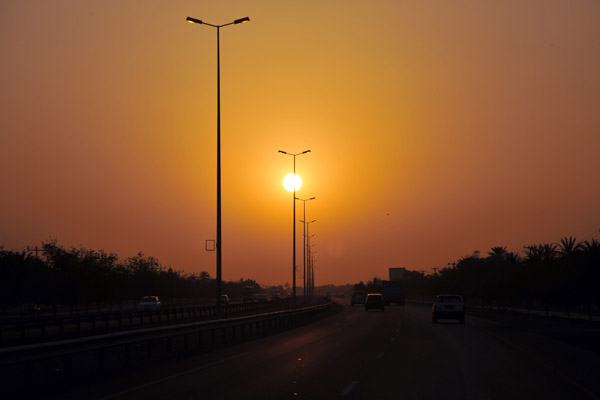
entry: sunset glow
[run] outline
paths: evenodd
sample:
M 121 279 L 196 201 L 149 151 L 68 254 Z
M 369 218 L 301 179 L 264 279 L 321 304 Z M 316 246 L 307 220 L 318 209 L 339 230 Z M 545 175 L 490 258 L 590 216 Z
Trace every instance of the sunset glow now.
M 298 191 L 301 188 L 302 184 L 302 180 L 299 176 L 292 173 L 286 175 L 283 180 L 283 185 L 286 190 L 290 192 Z
M 143 0 L 0 0 L 0 348 L 3 377 L 0 398 L 101 399 L 401 399 L 572 399 L 600 397 L 600 88 L 600 0 Z
M 600 230 L 600 183 L 598 161 L 600 136 L 600 1 L 426 1 L 365 0 L 292 2 L 273 0 L 204 2 L 151 0 L 139 2 L 3 0 L 0 6 L 0 80 L 0 167 L 3 189 L 0 198 L 0 246 L 21 251 L 54 237 L 61 245 L 103 249 L 128 258 L 141 251 L 180 271 L 215 275 L 216 252 L 205 251 L 205 241 L 216 239 L 217 31 L 205 23 L 224 24 L 247 15 L 253 22 L 220 29 L 220 51 L 223 280 L 256 279 L 263 284 L 290 282 L 292 273 L 292 196 L 281 188 L 281 178 L 295 167 L 303 197 L 318 197 L 305 205 L 306 220 L 319 219 L 313 229 L 319 252 L 317 283 L 346 283 L 386 276 L 390 266 L 431 272 L 477 250 L 484 254 L 493 246 L 505 246 L 511 251 L 523 251 L 524 244 L 554 242 L 568 235 L 584 240 Z M 302 228 L 297 224 L 297 253 L 302 254 Z M 194 28 L 185 22 L 187 15 L 206 22 Z M 281 149 L 292 153 L 312 150 L 295 158 L 277 152 Z

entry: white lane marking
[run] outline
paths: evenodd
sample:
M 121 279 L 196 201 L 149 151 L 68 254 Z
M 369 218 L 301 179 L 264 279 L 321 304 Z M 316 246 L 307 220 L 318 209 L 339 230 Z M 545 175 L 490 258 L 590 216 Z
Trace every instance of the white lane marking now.
M 344 397 L 346 396 L 358 385 L 359 381 L 352 381 L 351 383 L 347 385 L 347 386 L 340 394 L 340 396 Z
M 376 357 L 376 359 L 381 359 L 383 357 L 384 353 L 385 352 L 380 352 Z
M 106 396 L 101 398 L 101 400 L 113 399 L 125 394 L 131 393 L 163 382 L 180 377 L 196 372 L 200 370 L 212 367 L 216 365 L 221 364 L 247 355 L 251 353 L 245 352 L 220 360 L 204 365 L 185 371 L 141 385 L 133 387 L 129 389 L 116 393 Z

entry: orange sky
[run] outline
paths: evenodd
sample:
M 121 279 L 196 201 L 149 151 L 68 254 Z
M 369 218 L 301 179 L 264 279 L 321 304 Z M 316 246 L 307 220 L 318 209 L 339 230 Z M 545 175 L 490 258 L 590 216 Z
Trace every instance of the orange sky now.
M 600 229 L 600 4 L 596 1 L 363 1 L 119 1 L 49 1 L 3 0 L 0 4 L 0 176 L 0 243 L 16 251 L 53 237 L 62 244 L 109 250 L 127 258 L 140 250 L 179 270 L 215 273 L 215 254 L 204 250 L 204 240 L 216 237 L 216 30 L 184 22 L 188 15 L 219 25 L 249 15 L 251 22 L 221 30 L 223 214 L 223 277 L 228 280 L 250 277 L 268 285 L 291 281 L 292 200 L 280 182 L 292 168 L 292 159 L 276 151 L 313 151 L 297 158 L 297 172 L 304 180 L 298 197 L 318 197 L 307 205 L 317 255 L 317 284 L 352 282 L 386 276 L 389 266 L 431 271 L 478 249 L 484 254 L 494 245 L 516 251 L 526 244 L 557 241 L 564 236 L 586 237 Z M 298 223 L 298 264 L 302 264 L 301 227 Z

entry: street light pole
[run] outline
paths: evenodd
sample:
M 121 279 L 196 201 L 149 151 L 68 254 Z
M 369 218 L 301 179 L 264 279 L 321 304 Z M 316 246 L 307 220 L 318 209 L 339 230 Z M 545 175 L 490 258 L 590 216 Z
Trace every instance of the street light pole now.
M 308 199 L 303 199 L 297 198 L 295 199 L 303 201 L 303 220 L 299 221 L 303 223 L 303 279 L 304 299 L 306 302 L 307 295 L 306 274 L 307 270 L 306 268 L 307 264 L 306 259 L 307 255 L 306 254 L 306 216 L 306 201 L 314 200 L 316 197 L 312 197 Z
M 314 295 L 314 285 L 315 281 L 314 276 L 314 264 L 315 254 L 319 252 L 317 251 L 312 252 L 311 250 L 311 256 L 312 258 L 310 263 L 311 271 L 311 285 Z
M 316 244 L 312 244 L 308 246 L 308 268 L 310 276 L 309 280 L 310 288 L 310 295 L 314 297 L 315 291 L 315 270 L 313 266 L 314 257 L 314 253 L 317 251 L 313 252 L 312 247 Z M 315 236 L 314 234 L 313 237 Z
M 307 238 L 307 242 L 306 246 L 307 252 L 307 267 L 306 272 L 307 270 L 308 284 L 307 295 L 311 296 L 310 295 L 310 290 L 311 276 L 312 272 L 310 268 L 310 239 L 311 235 L 309 234 L 309 224 L 317 222 L 315 221 L 317 220 L 313 220 L 305 223 L 306 227 L 306 233 L 305 237 Z
M 293 287 L 292 291 L 293 301 L 294 308 L 296 305 L 296 235 L 296 206 L 295 208 L 296 200 L 296 185 L 295 176 L 296 178 L 295 169 L 295 162 L 296 156 L 308 153 L 312 150 L 306 150 L 300 153 L 290 153 L 280 150 L 277 152 L 287 155 L 293 156 L 293 172 L 294 176 L 293 191 L 293 261 Z
M 235 24 L 245 23 L 251 20 L 247 17 L 237 19 L 232 22 L 226 24 L 218 25 L 207 23 L 195 18 L 187 17 L 186 21 L 193 24 L 200 24 L 209 26 L 217 29 L 217 210 L 216 265 L 217 285 L 216 304 L 218 313 L 220 314 L 221 308 L 222 280 L 222 247 L 221 200 L 221 129 L 220 96 L 220 28 Z

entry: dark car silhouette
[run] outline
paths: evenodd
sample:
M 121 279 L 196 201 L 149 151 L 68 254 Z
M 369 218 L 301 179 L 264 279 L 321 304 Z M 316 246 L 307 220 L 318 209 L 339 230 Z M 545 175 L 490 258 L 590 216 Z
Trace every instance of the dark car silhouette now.
M 379 309 L 383 311 L 384 311 L 385 305 L 385 301 L 383 295 L 378 293 L 371 293 L 367 295 L 365 302 L 365 311 L 369 311 L 369 309 Z

